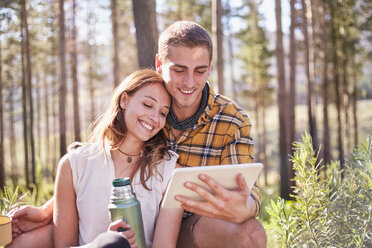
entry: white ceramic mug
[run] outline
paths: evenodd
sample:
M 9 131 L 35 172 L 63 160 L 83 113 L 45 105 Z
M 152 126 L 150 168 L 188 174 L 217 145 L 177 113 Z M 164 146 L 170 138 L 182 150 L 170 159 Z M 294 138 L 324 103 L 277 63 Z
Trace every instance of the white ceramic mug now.
M 11 218 L 7 216 L 0 216 L 0 245 L 4 246 L 12 242 L 12 227 Z

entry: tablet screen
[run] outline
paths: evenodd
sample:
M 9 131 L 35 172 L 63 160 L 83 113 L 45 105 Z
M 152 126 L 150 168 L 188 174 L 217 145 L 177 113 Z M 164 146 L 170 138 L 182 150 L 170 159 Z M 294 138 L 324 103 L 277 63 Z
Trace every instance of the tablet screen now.
M 198 178 L 198 175 L 203 173 L 209 176 L 218 182 L 222 186 L 230 190 L 237 189 L 238 187 L 236 180 L 238 173 L 242 173 L 250 190 L 257 179 L 260 172 L 263 167 L 262 163 L 248 163 L 244 164 L 226 165 L 194 167 L 177 168 L 174 170 L 162 203 L 162 207 L 167 208 L 180 208 L 182 204 L 174 199 L 175 195 L 182 195 L 193 200 L 203 200 L 198 194 L 184 186 L 185 181 L 190 181 L 198 184 L 208 190 L 212 192 L 208 185 L 207 185 Z

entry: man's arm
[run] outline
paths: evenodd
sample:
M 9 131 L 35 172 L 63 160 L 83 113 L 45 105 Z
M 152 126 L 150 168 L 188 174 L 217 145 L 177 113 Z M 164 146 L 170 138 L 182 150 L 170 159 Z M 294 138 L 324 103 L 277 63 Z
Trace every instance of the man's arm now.
M 21 234 L 44 226 L 52 222 L 53 214 L 53 197 L 48 201 L 42 206 L 40 207 L 28 206 L 30 205 L 23 206 L 18 209 L 12 211 L 8 214 L 12 219 L 13 226 L 12 230 L 14 238 Z
M 202 216 L 229 221 L 230 222 L 241 223 L 248 219 L 256 216 L 257 208 L 256 202 L 250 194 L 250 191 L 242 174 L 238 174 L 237 178 L 238 190 L 229 190 L 219 185 L 216 181 L 202 173 L 199 177 L 201 181 L 207 184 L 214 192 L 213 194 L 206 190 L 201 186 L 191 182 L 186 182 L 184 186 L 198 193 L 198 194 L 207 201 L 197 201 L 188 199 L 180 195 L 176 195 L 176 200 L 180 201 L 182 205 L 181 206 L 186 210 Z
M 182 207 L 186 210 L 203 216 L 225 220 L 230 222 L 239 223 L 258 215 L 260 207 L 261 198 L 258 186 L 255 184 L 252 188 L 252 190 L 249 189 L 242 175 L 240 173 L 237 177 L 238 190 L 229 190 L 224 188 L 211 178 L 205 175 L 201 176 L 200 180 L 207 184 L 214 192 L 216 194 L 211 194 L 202 187 L 192 183 L 184 185 L 186 187 L 196 192 L 204 198 L 207 202 L 189 200 L 179 195 L 176 199 L 182 203 Z M 221 164 L 228 164 L 253 163 L 253 142 L 250 136 L 251 126 L 248 119 L 240 126 L 235 126 L 234 130 L 229 130 L 228 138 L 225 146 L 221 154 Z

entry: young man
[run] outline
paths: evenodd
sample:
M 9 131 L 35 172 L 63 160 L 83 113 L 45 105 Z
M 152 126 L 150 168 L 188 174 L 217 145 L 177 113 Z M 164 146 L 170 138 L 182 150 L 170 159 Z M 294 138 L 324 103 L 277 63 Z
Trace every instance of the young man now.
M 164 130 L 168 140 L 169 147 L 180 155 L 178 162 L 181 166 L 199 166 L 253 162 L 253 143 L 250 136 L 251 124 L 246 114 L 231 100 L 221 95 L 216 95 L 207 81 L 210 71 L 212 55 L 212 43 L 207 31 L 197 24 L 192 22 L 181 21 L 169 26 L 160 36 L 158 53 L 156 57 L 156 70 L 162 74 L 168 90 L 172 96 L 172 107 L 167 119 L 168 123 Z M 266 236 L 263 227 L 255 218 L 259 211 L 260 205 L 260 194 L 257 185 L 250 192 L 243 177 L 239 175 L 236 179 L 240 190 L 232 191 L 223 188 L 204 174 L 200 178 L 216 192 L 212 195 L 201 187 L 192 183 L 185 185 L 205 198 L 206 202 L 192 201 L 181 196 L 177 197 L 186 211 L 182 224 L 178 241 L 177 247 L 266 247 Z M 13 215 L 18 221 L 18 227 L 24 231 L 30 230 L 34 224 L 32 220 L 40 222 L 46 218 L 51 218 L 53 207 L 51 203 L 44 206 L 44 211 L 29 206 L 25 207 Z M 51 232 L 46 227 L 45 232 Z
M 158 53 L 156 57 L 156 69 L 163 76 L 167 89 L 172 97 L 172 107 L 167 119 L 167 123 L 164 130 L 168 140 L 168 147 L 179 154 L 178 163 L 182 166 L 200 166 L 245 163 L 253 162 L 253 142 L 250 136 L 251 124 L 247 115 L 232 101 L 223 95 L 216 95 L 207 81 L 210 72 L 212 55 L 212 43 L 207 31 L 194 22 L 180 21 L 169 26 L 160 36 Z M 238 191 L 227 190 L 205 175 L 200 178 L 216 192 L 211 194 L 198 185 L 190 183 L 185 186 L 205 197 L 206 202 L 192 201 L 181 196 L 177 197 L 184 209 L 190 212 L 184 217 L 178 240 L 177 247 L 265 247 L 266 239 L 265 232 L 261 225 L 254 217 L 258 214 L 260 206 L 260 195 L 258 187 L 254 186 L 251 193 L 240 174 L 237 179 L 239 187 Z

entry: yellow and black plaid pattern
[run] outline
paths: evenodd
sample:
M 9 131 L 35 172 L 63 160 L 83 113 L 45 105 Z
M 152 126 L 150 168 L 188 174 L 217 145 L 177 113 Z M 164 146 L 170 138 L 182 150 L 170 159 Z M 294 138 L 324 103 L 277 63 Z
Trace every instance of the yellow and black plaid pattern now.
M 164 131 L 167 138 L 168 147 L 179 154 L 178 161 L 179 165 L 187 167 L 194 166 L 202 166 L 228 164 L 232 164 L 249 163 L 253 162 L 253 148 L 254 144 L 250 135 L 251 129 L 251 124 L 249 119 L 245 112 L 233 101 L 225 96 L 215 94 L 212 88 L 209 84 L 209 91 L 208 104 L 204 112 L 200 117 L 197 124 L 193 128 L 185 130 L 181 136 L 176 140 L 171 131 L 171 127 L 169 123 L 166 124 Z M 259 187 L 255 184 L 252 189 L 251 195 L 256 200 L 259 210 L 261 202 Z

